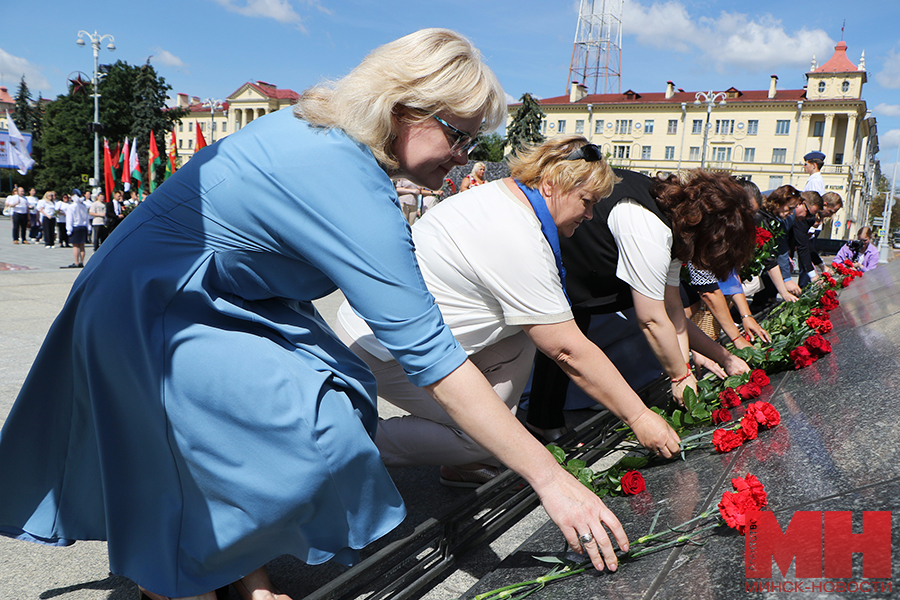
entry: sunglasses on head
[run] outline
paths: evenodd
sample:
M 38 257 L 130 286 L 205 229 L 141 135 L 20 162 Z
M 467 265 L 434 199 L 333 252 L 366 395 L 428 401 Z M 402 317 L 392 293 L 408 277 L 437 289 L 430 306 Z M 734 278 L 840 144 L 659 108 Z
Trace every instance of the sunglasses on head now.
M 568 154 L 563 160 L 584 160 L 587 162 L 596 162 L 602 160 L 603 156 L 599 147 L 593 144 L 587 144 Z

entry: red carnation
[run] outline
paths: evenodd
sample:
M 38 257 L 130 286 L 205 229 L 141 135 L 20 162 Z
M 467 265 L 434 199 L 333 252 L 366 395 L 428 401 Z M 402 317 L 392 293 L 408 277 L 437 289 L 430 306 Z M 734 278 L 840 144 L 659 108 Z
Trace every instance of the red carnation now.
M 645 480 L 639 472 L 635 470 L 632 470 L 625 473 L 621 478 L 620 482 L 622 490 L 625 495 L 635 495 L 645 490 L 646 488 Z
M 761 249 L 766 243 L 772 239 L 772 234 L 767 230 L 761 227 L 757 227 L 756 232 L 756 245 L 758 249 Z
M 823 295 L 820 301 L 823 308 L 829 311 L 833 310 L 839 306 L 839 302 L 836 293 L 832 290 L 827 290 Z
M 850 276 L 848 276 L 842 281 L 841 286 L 844 288 L 848 287 L 853 278 Z
M 847 259 L 846 258 L 843 262 L 844 265 L 848 268 L 853 266 L 853 262 L 851 260 Z
M 759 397 L 761 393 L 761 389 L 759 385 L 750 382 L 745 384 L 740 385 L 736 390 L 742 399 L 753 399 Z
M 730 421 L 732 417 L 730 413 L 727 409 L 723 407 L 712 411 L 711 416 L 713 424 L 717 424 L 724 423 Z
M 806 320 L 806 324 L 817 332 L 821 334 L 822 333 L 827 333 L 831 331 L 833 327 L 832 323 L 827 319 L 823 319 L 815 316 L 811 316 Z
M 758 478 L 748 473 L 743 479 L 737 478 L 732 478 L 731 482 L 734 490 L 738 492 L 748 491 L 756 504 L 757 508 L 761 508 L 767 505 L 767 495 L 763 485 Z
M 754 369 L 751 373 L 750 377 L 749 382 L 754 384 L 760 387 L 763 387 L 770 384 L 770 380 L 764 370 L 760 369 Z
M 818 359 L 817 357 L 811 354 L 809 350 L 804 346 L 800 346 L 789 352 L 789 357 L 794 363 L 795 369 L 801 369 L 809 366 Z
M 731 430 L 718 429 L 713 433 L 712 442 L 716 450 L 721 453 L 726 453 L 742 445 L 743 439 L 741 435 L 736 432 Z
M 721 392 L 720 392 L 718 396 L 721 402 L 722 407 L 729 408 L 739 406 L 741 403 L 741 398 L 733 388 L 727 388 Z
M 760 401 L 749 404 L 745 413 L 745 417 L 751 417 L 758 423 L 768 429 L 776 427 L 780 422 L 780 414 L 778 410 L 773 407 L 769 402 Z
M 728 526 L 736 530 L 743 536 L 755 520 L 754 513 L 758 512 L 758 508 L 754 499 L 750 491 L 745 490 L 740 492 L 725 492 L 718 506 L 722 517 Z
M 826 320 L 830 320 L 830 315 L 828 311 L 822 308 L 811 308 L 811 315 L 820 319 Z
M 744 441 L 756 439 L 758 435 L 759 423 L 756 421 L 754 416 L 750 414 L 745 414 L 740 421 L 740 434 Z
M 816 334 L 809 337 L 804 344 L 811 354 L 818 356 L 824 356 L 832 351 L 831 344 L 820 335 Z

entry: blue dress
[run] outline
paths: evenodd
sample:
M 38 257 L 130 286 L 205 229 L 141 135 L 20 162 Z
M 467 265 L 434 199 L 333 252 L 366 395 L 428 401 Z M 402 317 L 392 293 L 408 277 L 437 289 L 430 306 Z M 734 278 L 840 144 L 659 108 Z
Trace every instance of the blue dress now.
M 0 533 L 61 546 L 76 540 L 107 540 L 111 570 L 155 592 L 176 597 L 199 594 L 232 582 L 283 553 L 314 564 L 334 558 L 349 565 L 358 558 L 358 550 L 397 526 L 406 511 L 372 441 L 377 423 L 375 380 L 363 363 L 339 341 L 310 302 L 339 288 L 417 385 L 432 384 L 452 372 L 467 358 L 446 327 L 418 269 L 408 225 L 402 215 L 393 186 L 368 149 L 341 132 L 312 129 L 286 109 L 257 120 L 197 154 L 119 225 L 77 279 L 39 354 L 0 435 Z

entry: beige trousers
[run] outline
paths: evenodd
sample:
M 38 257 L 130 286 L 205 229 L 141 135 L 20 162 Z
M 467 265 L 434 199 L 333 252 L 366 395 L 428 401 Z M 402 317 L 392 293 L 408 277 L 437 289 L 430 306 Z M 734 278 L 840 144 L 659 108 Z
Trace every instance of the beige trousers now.
M 406 411 L 409 415 L 380 420 L 375 441 L 385 464 L 390 467 L 433 465 L 457 465 L 471 463 L 499 464 L 492 456 L 459 428 L 451 418 L 425 390 L 411 384 L 397 361 L 381 361 L 356 344 L 338 323 L 334 329 L 342 341 L 369 366 L 376 378 L 379 396 Z M 519 332 L 468 357 L 484 375 L 500 398 L 515 415 L 519 400 L 527 382 L 533 362 L 535 347 L 524 332 Z

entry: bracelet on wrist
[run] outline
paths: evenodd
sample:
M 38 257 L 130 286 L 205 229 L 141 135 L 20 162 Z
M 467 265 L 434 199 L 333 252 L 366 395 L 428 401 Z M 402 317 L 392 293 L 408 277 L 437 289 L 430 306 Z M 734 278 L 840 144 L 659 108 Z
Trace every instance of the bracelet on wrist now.
M 671 383 L 679 383 L 685 380 L 692 375 L 691 367 L 689 363 L 686 363 L 687 373 L 683 376 L 679 378 L 670 378 Z
M 747 314 L 745 315 L 741 315 L 741 319 L 752 318 L 752 314 Z
M 731 343 L 733 343 L 738 339 L 742 337 L 740 334 L 732 339 L 731 338 Z

